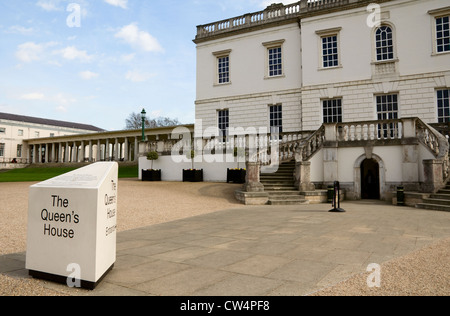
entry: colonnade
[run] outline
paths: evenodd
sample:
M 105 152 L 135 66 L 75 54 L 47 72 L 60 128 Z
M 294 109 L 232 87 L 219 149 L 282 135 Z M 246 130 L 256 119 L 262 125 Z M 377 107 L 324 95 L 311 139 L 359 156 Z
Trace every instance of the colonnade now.
M 110 161 L 138 161 L 139 155 L 139 142 L 140 140 L 138 136 L 134 137 L 97 139 L 81 140 L 67 140 L 65 141 L 57 140 L 49 142 L 49 139 L 42 140 L 42 143 L 37 143 L 29 144 L 28 158 L 31 163 L 74 163 L 87 162 Z

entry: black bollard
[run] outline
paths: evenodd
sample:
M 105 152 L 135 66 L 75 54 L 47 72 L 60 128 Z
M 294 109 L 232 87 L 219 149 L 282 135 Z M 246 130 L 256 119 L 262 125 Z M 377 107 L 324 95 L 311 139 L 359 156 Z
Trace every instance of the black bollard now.
M 340 205 L 340 183 L 337 181 L 335 181 L 334 184 L 333 203 L 333 209 L 328 212 L 341 213 L 347 212 L 341 208 Z
M 397 206 L 405 206 L 405 200 L 404 187 L 400 186 L 397 189 Z

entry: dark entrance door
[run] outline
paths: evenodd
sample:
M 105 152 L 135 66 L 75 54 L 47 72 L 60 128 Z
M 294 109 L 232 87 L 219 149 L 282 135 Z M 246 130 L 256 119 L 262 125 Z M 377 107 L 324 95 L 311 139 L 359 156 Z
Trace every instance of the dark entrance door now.
M 362 162 L 361 167 L 361 199 L 380 199 L 380 183 L 379 164 L 375 160 L 371 159 L 367 159 Z

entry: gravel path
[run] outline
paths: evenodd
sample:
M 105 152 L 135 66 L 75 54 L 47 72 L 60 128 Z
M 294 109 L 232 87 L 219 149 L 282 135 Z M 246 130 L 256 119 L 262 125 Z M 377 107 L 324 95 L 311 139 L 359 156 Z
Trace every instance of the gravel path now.
M 242 207 L 234 198 L 234 191 L 239 185 L 204 183 L 170 183 L 164 182 L 156 183 L 142 182 L 134 180 L 119 180 L 119 203 L 118 228 L 119 232 L 199 215 L 226 209 Z M 403 257 L 395 259 L 381 266 L 381 288 L 368 288 L 367 283 L 368 273 L 355 276 L 339 284 L 312 294 L 316 296 L 351 295 L 361 295 L 365 296 L 376 295 L 412 295 L 416 296 L 437 295 L 450 295 L 450 239 L 446 239 Z M 33 183 L 0 183 L 0 255 L 19 253 L 26 251 L 26 235 L 28 200 L 28 188 Z M 0 274 L 0 296 L 50 296 L 67 294 L 54 291 L 43 287 L 41 281 L 31 279 L 13 278 Z

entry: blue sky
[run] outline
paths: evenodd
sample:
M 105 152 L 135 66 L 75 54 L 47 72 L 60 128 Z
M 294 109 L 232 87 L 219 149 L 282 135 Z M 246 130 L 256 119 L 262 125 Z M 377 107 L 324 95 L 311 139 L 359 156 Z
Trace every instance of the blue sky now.
M 0 0 L 0 112 L 10 113 L 90 124 L 109 130 L 124 129 L 126 117 L 133 112 L 140 112 L 144 107 L 152 118 L 160 116 L 176 118 L 183 123 L 193 123 L 195 119 L 196 59 L 195 45 L 192 41 L 196 34 L 196 26 L 264 9 L 269 3 L 281 1 L 253 0 L 223 0 L 219 1 L 195 0 Z

